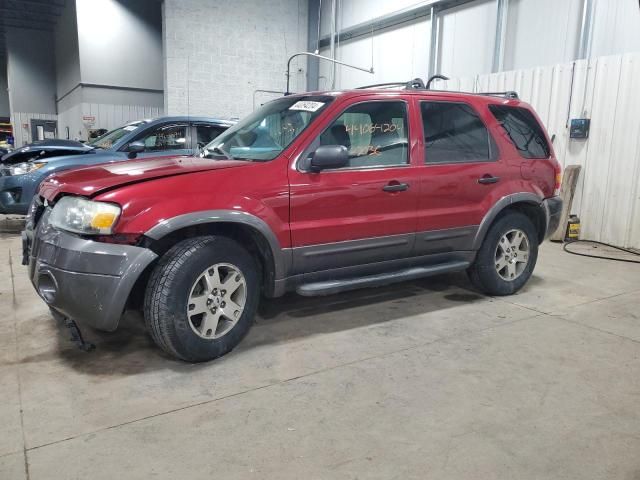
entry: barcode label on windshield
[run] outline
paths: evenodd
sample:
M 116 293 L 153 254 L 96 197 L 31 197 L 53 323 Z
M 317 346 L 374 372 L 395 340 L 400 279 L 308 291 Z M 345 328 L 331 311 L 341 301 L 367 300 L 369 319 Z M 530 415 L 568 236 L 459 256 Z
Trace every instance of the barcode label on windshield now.
M 289 108 L 289 110 L 306 111 L 310 112 L 314 112 L 321 108 L 324 104 L 323 102 L 309 101 L 298 101 Z

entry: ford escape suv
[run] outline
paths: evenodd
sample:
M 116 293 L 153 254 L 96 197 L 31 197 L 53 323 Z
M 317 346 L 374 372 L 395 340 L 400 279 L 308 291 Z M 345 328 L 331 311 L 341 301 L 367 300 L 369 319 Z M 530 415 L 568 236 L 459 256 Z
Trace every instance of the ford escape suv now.
M 102 330 L 114 331 L 125 308 L 141 308 L 152 339 L 168 354 L 189 361 L 206 361 L 230 352 L 249 331 L 260 297 L 278 297 L 290 290 L 309 297 L 466 269 L 475 287 L 490 295 L 507 295 L 518 291 L 529 279 L 536 263 L 539 245 L 558 225 L 561 202 L 558 197 L 560 170 L 548 137 L 531 107 L 513 95 L 489 95 L 431 91 L 409 86 L 404 89 L 369 89 L 285 96 L 266 104 L 206 145 L 201 157 L 181 156 L 107 164 L 53 175 L 43 183 L 31 207 L 23 242 L 30 277 L 38 293 L 55 314 L 76 320 Z

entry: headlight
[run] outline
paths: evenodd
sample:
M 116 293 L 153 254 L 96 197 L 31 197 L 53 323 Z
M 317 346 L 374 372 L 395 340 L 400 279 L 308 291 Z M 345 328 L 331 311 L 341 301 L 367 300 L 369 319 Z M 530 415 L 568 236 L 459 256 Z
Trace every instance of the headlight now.
M 31 162 L 24 162 L 9 167 L 10 175 L 16 176 L 17 175 L 23 175 L 38 169 L 46 165 L 45 163 Z
M 49 223 L 53 226 L 60 229 L 81 234 L 111 234 L 114 226 L 122 210 L 116 205 L 108 203 L 92 201 L 79 197 L 67 196 L 59 200 L 55 205 L 49 219 Z

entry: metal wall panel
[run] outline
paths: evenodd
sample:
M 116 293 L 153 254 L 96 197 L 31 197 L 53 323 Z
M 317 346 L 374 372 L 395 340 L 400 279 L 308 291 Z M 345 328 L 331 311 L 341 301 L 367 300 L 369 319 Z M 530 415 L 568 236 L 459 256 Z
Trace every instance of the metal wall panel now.
M 425 77 L 428 67 L 430 23 L 423 17 L 393 28 L 388 28 L 377 32 L 372 36 L 359 37 L 353 40 L 341 42 L 336 52 L 336 59 L 346 63 L 369 69 L 373 59 L 374 75 L 346 67 L 337 66 L 336 71 L 336 88 L 352 88 L 363 85 L 409 79 L 417 77 Z M 330 83 L 332 63 L 327 61 L 319 61 L 319 89 L 331 89 Z M 330 49 L 323 49 L 320 53 L 326 56 L 330 56 Z
M 10 118 L 10 120 L 13 126 L 14 134 L 14 147 L 17 148 L 29 143 L 32 141 L 31 134 L 31 119 L 37 119 L 56 120 L 57 116 L 53 114 L 25 113 L 19 112 L 13 112 Z M 23 128 L 23 124 L 27 124 L 28 128 Z
M 583 166 L 571 212 L 580 215 L 582 226 L 582 238 L 602 241 L 628 247 L 640 248 L 640 117 L 637 112 L 640 105 L 640 91 L 637 87 L 637 80 L 640 76 L 640 53 L 628 53 L 560 65 L 456 79 L 438 83 L 435 88 L 476 92 L 514 90 L 518 92 L 521 98 L 534 106 L 551 136 L 555 135 L 554 148 L 557 157 L 563 166 L 577 164 Z M 588 140 L 569 139 L 569 118 L 591 117 L 591 132 Z
M 572 61 L 575 57 L 578 42 L 583 0 L 509 0 L 507 27 L 505 46 L 504 68 L 510 70 L 529 68 L 540 65 L 549 65 L 554 63 Z

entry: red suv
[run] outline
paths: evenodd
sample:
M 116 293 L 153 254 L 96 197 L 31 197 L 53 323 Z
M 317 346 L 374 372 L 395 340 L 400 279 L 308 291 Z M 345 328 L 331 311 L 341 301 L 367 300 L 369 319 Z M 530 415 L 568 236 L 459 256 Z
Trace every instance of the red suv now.
M 557 196 L 560 173 L 549 139 L 532 108 L 512 94 L 471 94 L 433 91 L 410 87 L 395 90 L 371 88 L 339 92 L 309 93 L 286 96 L 266 104 L 207 145 L 199 157 L 182 156 L 107 164 L 56 174 L 44 182 L 33 204 L 24 234 L 25 262 L 36 290 L 56 315 L 79 320 L 101 330 L 114 331 L 125 308 L 141 308 L 149 331 L 155 342 L 169 354 L 187 361 L 206 361 L 230 352 L 249 331 L 261 295 L 275 298 L 291 290 L 307 296 L 328 294 L 465 269 L 476 287 L 490 295 L 514 294 L 528 281 L 536 263 L 539 243 L 558 226 L 561 202 Z

